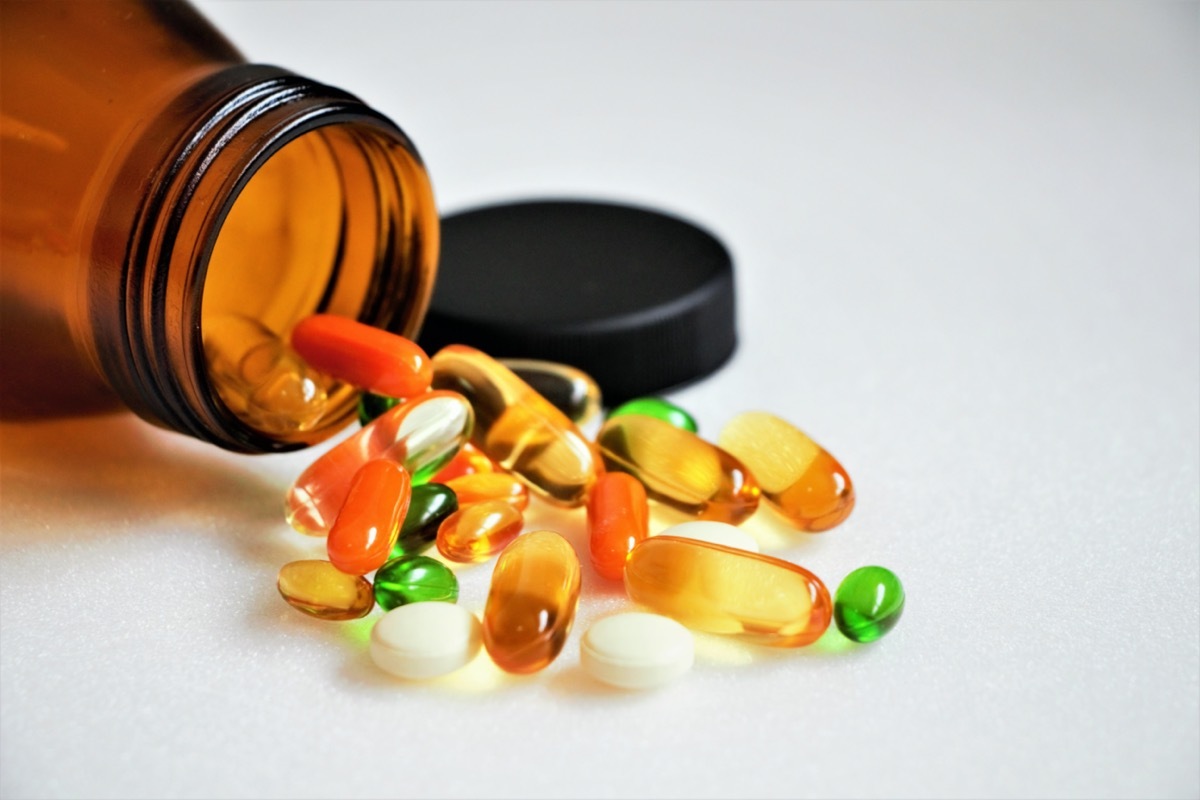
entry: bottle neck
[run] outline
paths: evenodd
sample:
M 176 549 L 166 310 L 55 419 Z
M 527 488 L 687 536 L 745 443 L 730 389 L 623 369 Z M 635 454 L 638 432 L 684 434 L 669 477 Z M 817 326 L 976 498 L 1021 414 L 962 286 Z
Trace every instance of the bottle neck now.
M 296 449 L 329 436 L 354 416 L 353 398 L 347 395 L 311 430 L 288 436 L 270 435 L 250 426 L 222 402 L 210 380 L 202 337 L 206 283 L 215 279 L 214 254 L 238 198 L 264 166 L 304 135 L 320 135 L 320 158 L 337 185 L 335 206 L 318 209 L 293 203 L 325 202 L 304 178 L 307 162 L 299 161 L 299 177 L 279 190 L 277 230 L 290 239 L 254 260 L 255 239 L 222 243 L 224 294 L 236 296 L 244 283 L 249 315 L 270 317 L 270 327 L 283 333 L 307 313 L 333 312 L 413 337 L 419 328 L 432 290 L 438 246 L 437 214 L 428 178 L 413 145 L 395 124 L 344 92 L 273 67 L 240 64 L 207 77 L 179 97 L 145 129 L 125 161 L 104 208 L 93 242 L 86 302 L 95 360 L 112 387 L 136 413 L 155 423 L 240 452 L 269 452 Z M 327 229 L 328 256 L 305 254 L 318 246 L 308 229 Z M 298 293 L 293 287 L 304 282 L 316 284 Z M 297 296 L 282 307 L 276 297 Z

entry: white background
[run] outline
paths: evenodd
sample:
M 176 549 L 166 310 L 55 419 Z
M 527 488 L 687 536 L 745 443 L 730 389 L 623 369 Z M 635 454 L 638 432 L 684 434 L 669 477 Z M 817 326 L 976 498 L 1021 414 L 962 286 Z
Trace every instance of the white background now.
M 879 644 L 777 652 L 701 637 L 695 670 L 672 688 L 643 695 L 609 691 L 580 674 L 577 641 L 589 622 L 625 604 L 585 566 L 585 593 L 568 647 L 549 670 L 525 680 L 505 676 L 482 658 L 457 677 L 409 685 L 376 672 L 364 650 L 369 623 L 321 624 L 286 608 L 273 586 L 279 565 L 318 550 L 281 520 L 281 495 L 314 452 L 259 458 L 231 455 L 123 416 L 2 428 L 0 793 L 7 797 L 798 797 L 1197 797 L 1200 780 L 1200 6 L 1152 4 L 896 3 L 620 4 L 206 3 L 200 8 L 253 60 L 278 64 L 355 92 L 405 127 L 430 165 L 442 209 L 548 194 L 635 201 L 689 216 L 722 235 L 737 259 L 741 343 L 734 360 L 712 378 L 672 395 L 713 435 L 738 410 L 766 408 L 795 421 L 842 460 L 857 483 L 859 506 L 845 525 L 819 537 L 785 532 L 763 514 L 748 524 L 768 552 L 805 564 L 833 586 L 853 567 L 880 562 L 900 574 L 910 596 L 903 622 Z M 461 571 L 463 604 L 481 609 L 491 566 Z M 533 520 L 584 544 L 579 515 L 537 513 Z

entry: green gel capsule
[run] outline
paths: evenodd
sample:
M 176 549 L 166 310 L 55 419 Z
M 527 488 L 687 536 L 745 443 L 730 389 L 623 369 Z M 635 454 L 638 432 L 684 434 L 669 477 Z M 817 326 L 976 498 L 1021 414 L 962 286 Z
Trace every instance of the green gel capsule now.
M 665 400 L 655 397 L 644 397 L 631 400 L 619 406 L 608 414 L 609 419 L 626 415 L 640 415 L 653 417 L 680 429 L 693 433 L 699 431 L 695 420 L 690 414 L 679 407 Z
M 361 425 L 365 426 L 388 410 L 394 407 L 401 402 L 399 399 L 364 391 L 360 395 L 357 410 L 357 414 Z
M 857 642 L 872 642 L 882 637 L 892 629 L 901 617 L 905 602 L 905 595 L 901 582 L 893 572 L 881 566 L 866 566 L 852 571 L 840 584 L 835 595 L 834 616 L 837 627 L 848 638 Z
M 599 415 L 602 403 L 601 390 L 592 377 L 578 368 L 554 362 L 531 359 L 497 359 L 561 411 L 579 427 L 586 426 Z
M 430 548 L 436 540 L 437 532 L 442 521 L 458 509 L 457 498 L 453 490 L 442 484 L 431 483 L 413 487 L 409 507 L 390 555 L 394 559 L 402 556 L 419 554 Z
M 410 555 L 391 560 L 377 570 L 374 581 L 374 596 L 379 606 L 387 610 L 411 603 L 432 601 L 455 602 L 458 596 L 458 583 L 454 574 L 445 564 L 432 558 L 419 555 Z

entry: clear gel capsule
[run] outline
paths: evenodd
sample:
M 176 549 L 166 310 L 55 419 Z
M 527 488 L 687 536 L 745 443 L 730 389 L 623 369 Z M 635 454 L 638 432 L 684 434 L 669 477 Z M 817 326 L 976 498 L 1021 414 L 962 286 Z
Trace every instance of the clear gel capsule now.
M 373 609 L 375 602 L 371 584 L 361 576 L 344 573 L 328 561 L 316 560 L 302 560 L 285 564 L 278 573 L 277 588 L 281 595 L 289 605 L 308 615 L 319 619 L 335 621 L 357 619 L 367 615 Z
M 642 397 L 625 402 L 610 412 L 608 418 L 612 418 L 632 414 L 637 414 L 654 417 L 670 424 L 675 427 L 694 433 L 698 432 L 698 426 L 693 416 L 680 407 L 661 398 L 653 397 Z
M 520 536 L 507 547 L 497 561 L 483 615 L 483 642 L 491 658 L 501 669 L 513 673 L 532 673 L 547 667 L 561 652 L 572 626 L 580 592 L 581 578 L 580 564 L 571 545 L 559 534 L 549 531 L 537 531 Z
M 658 535 L 639 543 L 630 554 L 624 574 L 628 597 L 655 612 L 668 616 L 695 630 L 736 636 L 758 644 L 780 647 L 797 647 L 812 643 L 824 633 L 830 623 L 832 611 L 829 591 L 816 575 L 796 565 L 779 559 L 699 541 Z
M 346 498 L 328 535 L 327 550 L 330 562 L 344 573 L 363 575 L 377 569 L 387 561 L 410 503 L 411 484 L 407 471 L 395 462 L 379 459 L 367 462 L 353 476 Z
M 521 512 L 504 500 L 490 500 L 465 506 L 446 518 L 439 527 L 436 542 L 438 550 L 447 560 L 463 563 L 484 562 L 503 550 L 520 532 L 524 521 Z
M 460 507 L 491 500 L 502 500 L 514 506 L 517 510 L 524 511 L 529 504 L 529 491 L 525 484 L 511 474 L 498 472 L 494 473 L 481 473 L 462 476 L 449 481 L 446 485 L 455 493 Z
M 719 436 L 719 444 L 745 464 L 754 475 L 768 504 L 799 529 L 813 532 L 827 530 L 842 522 L 853 510 L 855 499 L 854 489 L 849 476 L 838 461 L 801 431 L 781 418 L 765 412 L 746 412 L 737 416 L 726 425 Z
M 624 473 L 612 472 L 600 476 L 592 490 L 587 507 L 590 561 L 598 574 L 610 580 L 622 580 L 626 558 L 635 545 L 647 537 L 649 514 L 648 503 L 644 487 L 635 477 Z
M 423 483 L 453 455 L 470 434 L 473 413 L 466 400 L 456 393 L 443 391 L 426 393 L 392 409 L 318 458 L 299 476 L 287 494 L 285 508 L 287 520 L 298 531 L 312 535 L 323 535 L 327 532 L 346 497 L 352 477 L 363 464 L 373 459 L 387 459 L 402 464 L 409 473 L 414 486 Z
M 753 514 L 759 504 L 759 487 L 744 465 L 730 454 L 693 434 L 656 418 L 632 414 L 609 419 L 599 432 L 597 440 L 606 469 L 631 474 L 643 483 L 650 497 L 699 518 L 739 524 Z
M 583 429 L 599 416 L 602 404 L 601 390 L 595 380 L 585 372 L 575 367 L 554 362 L 531 359 L 497 359 L 566 415 L 574 423 Z
M 444 347 L 433 359 L 435 388 L 459 392 L 469 400 L 475 412 L 476 422 L 472 442 L 502 467 L 520 476 L 539 494 L 555 504 L 571 507 L 584 504 L 597 475 L 598 465 L 591 446 L 576 426 L 560 411 L 507 368 L 482 352 L 459 344 Z

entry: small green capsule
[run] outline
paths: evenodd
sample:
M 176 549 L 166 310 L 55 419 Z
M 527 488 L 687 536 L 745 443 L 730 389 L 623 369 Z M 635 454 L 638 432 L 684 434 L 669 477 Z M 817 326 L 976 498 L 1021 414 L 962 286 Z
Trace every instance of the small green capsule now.
M 901 617 L 905 602 L 905 594 L 901 582 L 893 572 L 881 566 L 866 566 L 852 571 L 840 584 L 835 594 L 834 615 L 838 629 L 848 638 L 857 642 L 872 642 L 882 637 L 892 629 Z
M 653 417 L 666 422 L 677 428 L 697 434 L 698 428 L 696 421 L 690 414 L 679 407 L 665 400 L 655 397 L 644 397 L 630 400 L 608 413 L 608 419 L 621 416 L 634 414 Z
M 458 583 L 454 574 L 445 564 L 432 558 L 419 555 L 410 555 L 391 560 L 378 569 L 375 576 L 374 585 L 375 599 L 379 606 L 387 610 L 411 603 L 432 601 L 455 602 L 458 596 Z
M 357 408 L 358 418 L 361 424 L 365 426 L 388 410 L 400 403 L 399 399 L 389 397 L 369 392 L 361 392 Z
M 409 507 L 390 555 L 392 559 L 407 555 L 416 555 L 430 548 L 435 542 L 438 529 L 442 521 L 458 509 L 457 497 L 449 487 L 441 484 L 430 483 L 412 487 L 411 497 Z

